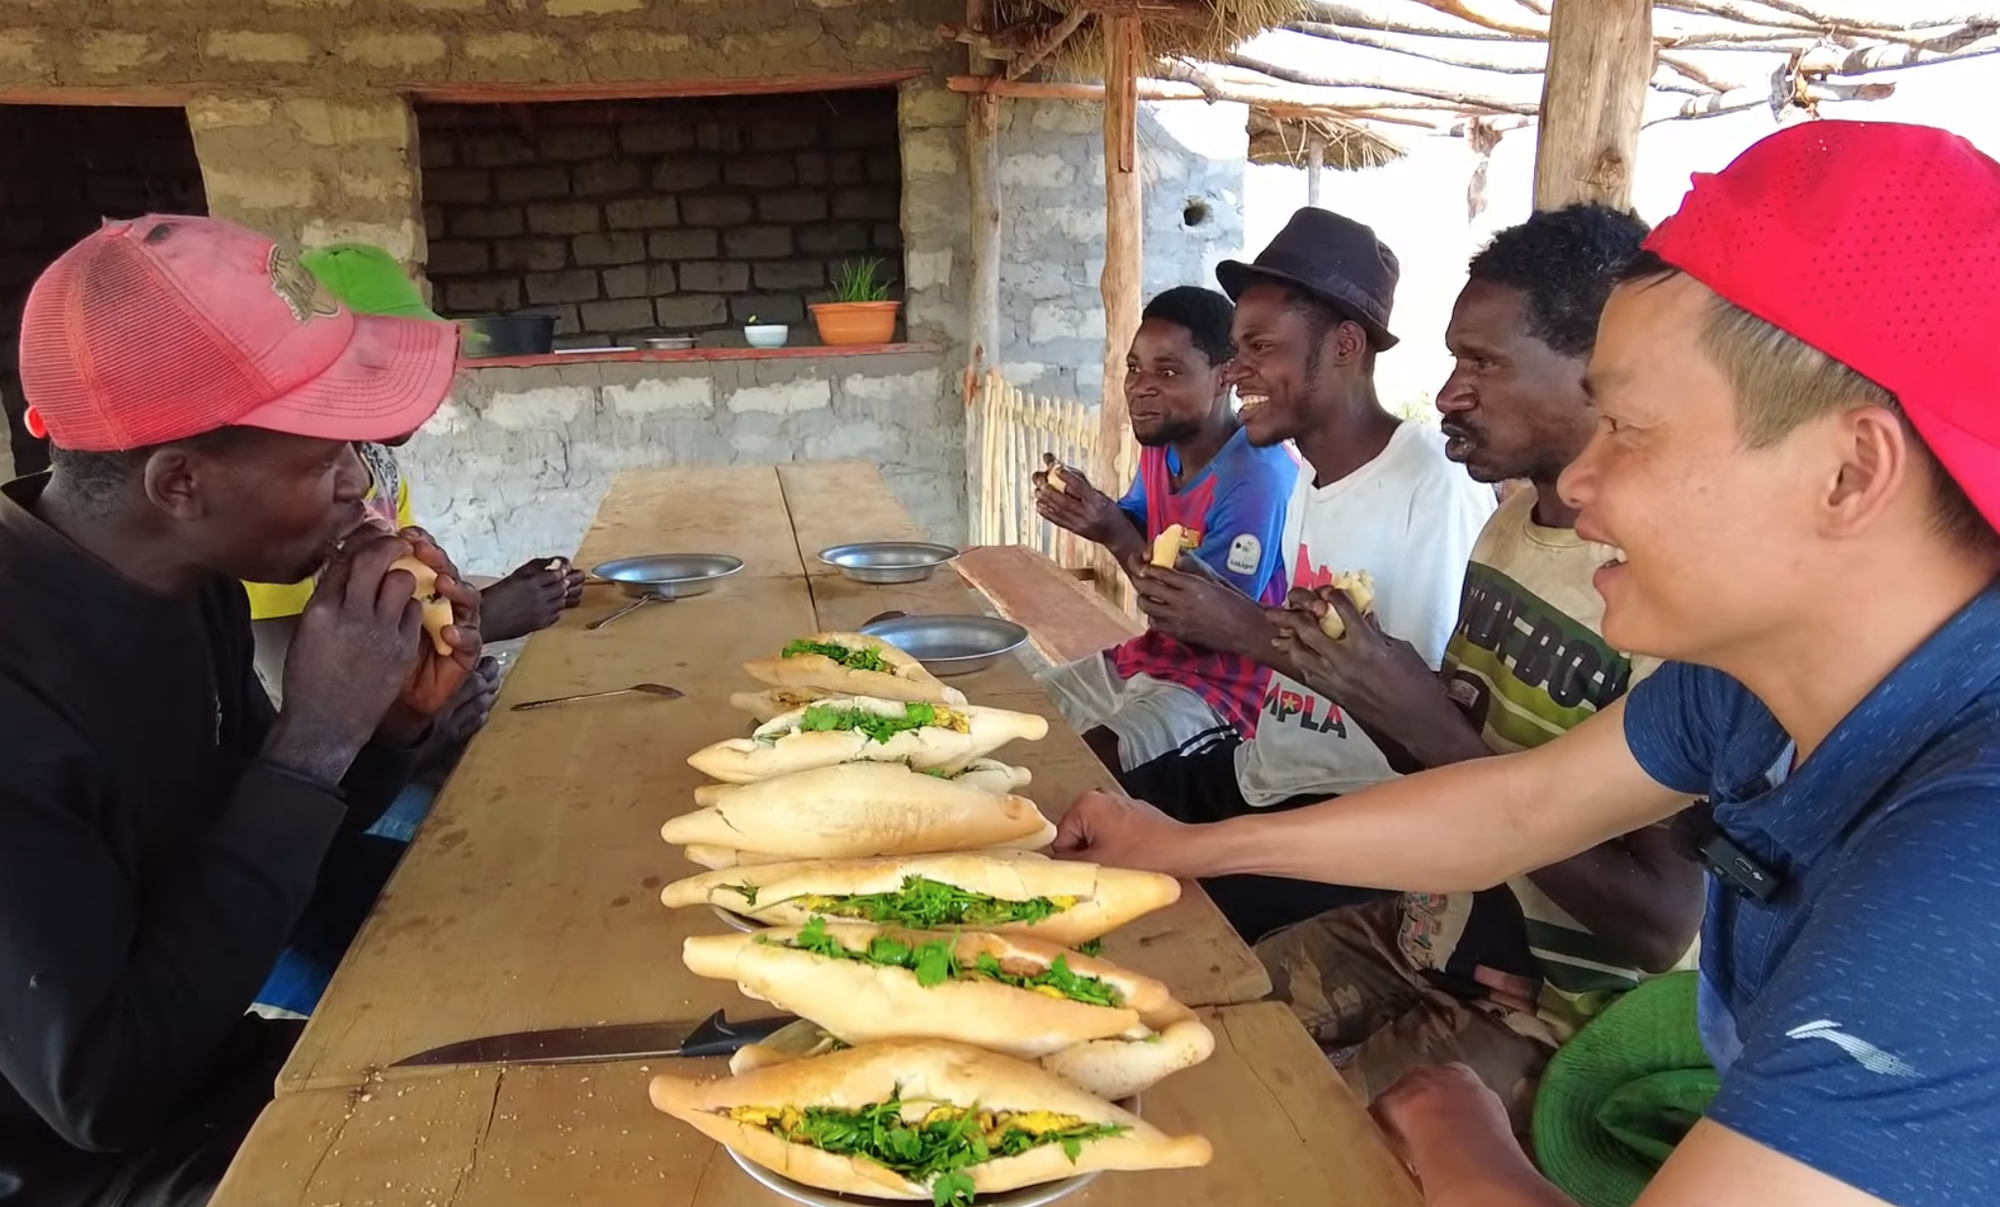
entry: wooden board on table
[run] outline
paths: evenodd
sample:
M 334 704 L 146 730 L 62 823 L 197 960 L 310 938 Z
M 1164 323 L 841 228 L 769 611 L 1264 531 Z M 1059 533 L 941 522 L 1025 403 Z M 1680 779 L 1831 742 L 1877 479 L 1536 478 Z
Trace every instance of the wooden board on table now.
M 819 551 L 836 545 L 873 541 L 923 540 L 922 534 L 871 464 L 857 461 L 781 465 L 776 468 L 794 528 L 799 555 L 808 574 L 839 576 L 841 571 L 818 560 Z
M 709 910 L 667 910 L 657 899 L 662 884 L 698 871 L 658 836 L 665 819 L 693 808 L 692 792 L 705 779 L 684 762 L 697 747 L 744 733 L 748 720 L 727 705 L 729 693 L 751 687 L 739 663 L 766 654 L 814 624 L 803 577 L 735 580 L 711 595 L 650 606 L 594 634 L 577 614 L 532 639 L 506 684 L 490 725 L 473 743 L 339 969 L 279 1080 L 281 1091 L 361 1083 L 375 1070 L 436 1045 L 489 1034 L 606 1022 L 693 1019 L 719 1008 L 745 1009 L 733 984 L 696 979 L 680 966 L 681 938 L 726 929 Z M 639 682 L 666 683 L 687 693 L 680 701 L 634 695 L 514 713 L 514 703 Z
M 1182 898 L 1172 906 L 1140 919 L 1105 938 L 1104 954 L 1109 960 L 1168 983 L 1182 1001 L 1196 1006 L 1254 1001 L 1270 994 L 1269 974 L 1199 887 L 1184 883 Z M 1009 656 L 984 671 L 949 679 L 974 704 L 1037 713 L 1050 720 L 1050 734 L 1041 742 L 1009 744 L 994 757 L 1029 768 L 1034 778 L 1025 792 L 1055 822 L 1085 790 L 1116 786 L 1110 773 L 1069 726 L 1017 657 Z M 955 576 L 940 575 L 919 584 L 873 586 L 839 578 L 812 580 L 813 604 L 823 629 L 855 628 L 880 611 L 894 608 L 914 615 L 978 612 L 970 591 Z
M 713 1142 L 650 1107 L 646 1087 L 651 1074 L 722 1075 L 722 1061 L 463 1069 L 352 1090 L 321 1090 L 278 1098 L 260 1117 L 212 1202 L 212 1207 L 342 1204 L 346 1207 L 438 1207 L 449 1202 L 501 1207 L 646 1203 L 651 1207 L 748 1207 L 775 1202 Z M 1262 1003 L 1202 1012 L 1218 1041 L 1213 1058 L 1144 1094 L 1143 1117 L 1171 1133 L 1200 1132 L 1215 1146 L 1215 1160 L 1204 1169 L 1106 1174 L 1064 1203 L 1082 1207 L 1206 1207 L 1211 1204 L 1271 1204 L 1319 1207 L 1417 1207 L 1421 1200 L 1358 1102 L 1284 1006 Z
M 1035 648 L 1052 664 L 1066 663 L 1120 643 L 1142 631 L 1138 622 L 1112 605 L 1088 583 L 1075 577 L 1037 550 L 1016 546 L 984 546 L 965 551 L 954 564 L 962 578 L 989 599 L 998 613 L 1028 629 Z
M 585 569 L 610 559 L 661 553 L 714 553 L 734 555 L 746 563 L 738 577 L 803 574 L 795 537 L 786 523 L 783 491 L 774 467 L 758 467 L 684 467 L 621 473 L 615 480 L 577 554 L 575 563 Z M 597 587 L 591 590 L 614 596 L 617 588 Z

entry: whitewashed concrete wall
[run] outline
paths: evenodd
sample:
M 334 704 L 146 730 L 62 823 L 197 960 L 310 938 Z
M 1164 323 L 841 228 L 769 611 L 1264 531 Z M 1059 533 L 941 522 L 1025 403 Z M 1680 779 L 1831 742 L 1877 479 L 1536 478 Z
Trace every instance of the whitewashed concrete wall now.
M 999 358 L 1002 375 L 1024 388 L 1096 404 L 1101 390 L 1105 320 L 1099 285 L 1104 260 L 1103 109 L 1097 104 L 1011 100 L 1001 110 L 1002 249 Z M 1140 108 L 1139 143 L 1144 211 L 1143 287 L 1146 297 L 1182 283 L 1214 287 L 1213 266 L 1241 246 L 1247 113 L 1242 105 L 1165 103 Z
M 453 398 L 399 454 L 417 517 L 435 530 L 468 573 L 502 574 L 528 558 L 573 552 L 614 476 L 621 470 L 653 466 L 781 463 L 859 458 L 875 463 L 906 508 L 925 530 L 942 534 L 963 528 L 962 412 L 935 353 L 812 359 L 730 360 L 679 365 L 614 363 L 480 370 L 465 375 Z

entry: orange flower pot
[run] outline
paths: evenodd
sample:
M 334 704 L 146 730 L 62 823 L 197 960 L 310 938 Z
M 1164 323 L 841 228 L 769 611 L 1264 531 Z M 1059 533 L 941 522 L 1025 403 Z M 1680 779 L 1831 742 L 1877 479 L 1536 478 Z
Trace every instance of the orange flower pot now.
M 880 301 L 875 302 L 815 303 L 809 306 L 821 343 L 828 345 L 886 344 L 892 341 L 900 301 Z

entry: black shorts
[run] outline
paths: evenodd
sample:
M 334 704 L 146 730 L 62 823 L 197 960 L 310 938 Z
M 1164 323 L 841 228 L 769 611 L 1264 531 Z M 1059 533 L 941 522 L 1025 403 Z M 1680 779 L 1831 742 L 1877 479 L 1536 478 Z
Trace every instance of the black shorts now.
M 1161 757 L 1118 775 L 1121 785 L 1129 795 L 1147 801 L 1178 820 L 1193 824 L 1207 824 L 1255 812 L 1294 809 L 1329 798 L 1324 795 L 1299 796 L 1259 810 L 1246 803 L 1236 777 L 1235 752 L 1241 740 L 1228 739 Z M 1276 930 L 1335 908 L 1378 899 L 1386 894 L 1382 891 L 1262 875 L 1234 875 L 1202 879 L 1203 887 L 1246 942 L 1253 943 Z

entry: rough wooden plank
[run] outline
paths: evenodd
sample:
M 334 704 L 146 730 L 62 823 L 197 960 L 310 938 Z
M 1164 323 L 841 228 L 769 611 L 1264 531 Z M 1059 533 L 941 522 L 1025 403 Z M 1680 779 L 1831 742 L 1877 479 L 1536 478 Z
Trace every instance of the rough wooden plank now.
M 645 1082 L 670 1062 L 584 1066 L 459 1070 L 356 1092 L 325 1090 L 279 1098 L 261 1117 L 213 1201 L 213 1207 L 447 1207 L 542 1207 L 554 1203 L 664 1207 L 759 1207 L 774 1201 L 711 1142 L 650 1107 Z M 1189 1207 L 1249 1203 L 1326 1207 L 1415 1207 L 1421 1201 L 1358 1103 L 1284 1006 L 1265 1002 L 1202 1012 L 1218 1039 L 1214 1058 L 1146 1093 L 1141 1114 L 1164 1129 L 1202 1133 L 1215 1145 L 1215 1160 L 1206 1169 L 1104 1175 L 1069 1202 L 1081 1207 Z M 680 1067 L 720 1075 L 721 1061 L 702 1061 Z
M 1619 209 L 1629 209 L 1638 142 L 1655 54 L 1651 23 L 1651 0 L 1556 0 L 1550 17 L 1549 44 L 1537 139 L 1534 206 L 1545 211 L 1580 202 L 1600 203 Z
M 817 576 L 839 576 L 839 570 L 820 561 L 819 551 L 835 545 L 867 541 L 924 539 L 921 532 L 889 490 L 875 467 L 861 461 L 777 466 L 786 509 L 790 515 L 798 555 L 807 573 Z
M 623 473 L 614 481 L 575 559 L 583 567 L 619 557 L 678 552 L 731 554 L 747 563 L 737 578 L 803 574 L 804 570 L 790 526 L 772 520 L 785 514 L 782 490 L 774 467 L 684 467 Z
M 593 634 L 576 617 L 531 639 L 486 731 L 477 737 L 339 970 L 280 1079 L 282 1089 L 360 1084 L 376 1069 L 438 1044 L 497 1032 L 608 1021 L 695 1018 L 720 1007 L 745 1008 L 733 986 L 692 978 L 674 957 L 683 935 L 723 930 L 721 921 L 705 911 L 666 911 L 656 897 L 662 883 L 696 871 L 657 835 L 665 818 L 693 808 L 692 791 L 704 779 L 684 762 L 692 749 L 743 732 L 746 720 L 727 705 L 728 694 L 747 686 L 739 665 L 814 627 L 805 579 L 742 579 L 709 596 L 654 605 Z M 511 703 L 639 682 L 677 685 L 688 697 L 674 701 L 638 696 L 512 713 Z
M 985 595 L 1000 614 L 1026 627 L 1036 650 L 1052 663 L 1065 663 L 1123 642 L 1140 631 L 1138 626 L 1074 576 L 1037 551 L 1019 546 L 983 546 L 966 550 L 954 564 L 965 581 Z

